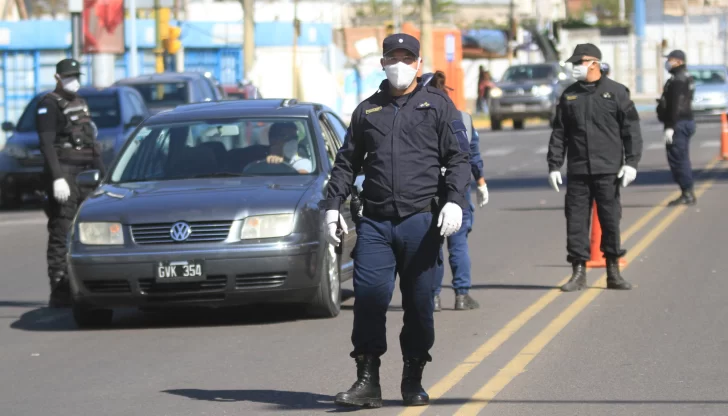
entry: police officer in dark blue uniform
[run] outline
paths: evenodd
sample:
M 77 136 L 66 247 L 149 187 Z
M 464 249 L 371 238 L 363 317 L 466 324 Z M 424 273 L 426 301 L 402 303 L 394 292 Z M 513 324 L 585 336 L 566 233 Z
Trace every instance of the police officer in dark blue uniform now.
M 434 300 L 432 294 L 442 263 L 442 239 L 458 231 L 461 225 L 463 210 L 469 209 L 464 195 L 470 176 L 469 154 L 461 148 L 460 142 L 467 143 L 467 133 L 459 111 L 442 90 L 419 83 L 416 75 L 421 62 L 419 40 L 405 34 L 394 34 L 384 39 L 382 65 L 387 77 L 376 93 L 362 102 L 354 111 L 344 144 L 337 155 L 323 203 L 328 242 L 334 245 L 341 243 L 337 234 L 348 231 L 339 210 L 341 203 L 348 197 L 355 178 L 362 168 L 366 176 L 361 195 L 363 214 L 357 221 L 357 241 L 353 252 L 355 297 L 351 355 L 357 363 L 357 380 L 348 391 L 337 394 L 335 403 L 346 406 L 381 407 L 382 400 L 379 378 L 380 356 L 386 352 L 386 313 L 394 290 L 396 274 L 400 277 L 404 322 L 400 342 L 404 363 L 401 392 L 405 405 L 426 405 L 430 399 L 420 383 L 425 364 L 432 360 L 429 352 L 434 342 Z M 441 175 L 440 167 L 446 167 L 445 177 Z

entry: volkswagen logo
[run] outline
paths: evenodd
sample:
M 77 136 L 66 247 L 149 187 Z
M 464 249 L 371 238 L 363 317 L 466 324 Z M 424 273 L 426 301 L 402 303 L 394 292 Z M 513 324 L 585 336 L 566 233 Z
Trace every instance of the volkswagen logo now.
M 179 242 L 184 241 L 190 236 L 192 231 L 190 227 L 187 223 L 183 222 L 178 222 L 173 224 L 170 230 L 170 235 L 173 240 Z

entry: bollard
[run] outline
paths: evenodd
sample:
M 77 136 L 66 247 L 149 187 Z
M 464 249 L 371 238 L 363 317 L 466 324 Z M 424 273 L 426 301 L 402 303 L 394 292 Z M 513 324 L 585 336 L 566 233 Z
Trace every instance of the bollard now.
M 600 248 L 601 243 L 602 231 L 597 212 L 596 202 L 593 203 L 591 227 L 590 258 L 586 265 L 589 268 L 606 268 L 606 261 Z M 625 266 L 626 262 L 623 258 L 619 258 L 619 266 Z
M 721 113 L 721 155 L 720 155 L 723 160 L 728 160 L 728 117 L 725 113 Z

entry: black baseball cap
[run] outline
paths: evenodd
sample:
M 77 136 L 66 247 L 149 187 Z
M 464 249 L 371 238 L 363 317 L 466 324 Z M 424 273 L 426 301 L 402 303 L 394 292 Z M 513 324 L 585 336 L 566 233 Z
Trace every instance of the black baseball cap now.
M 602 57 L 601 52 L 598 47 L 590 43 L 580 44 L 576 46 L 572 55 L 566 62 L 575 63 L 581 61 L 584 56 L 596 57 L 600 61 Z
M 398 33 L 386 37 L 383 42 L 383 55 L 387 55 L 391 52 L 397 49 L 403 49 L 411 53 L 416 57 L 419 57 L 420 51 L 420 42 L 414 37 L 410 35 L 402 33 Z
M 61 76 L 83 75 L 80 71 L 81 67 L 80 63 L 74 59 L 68 58 L 69 59 L 64 59 L 58 62 L 56 66 L 56 73 Z
M 673 50 L 666 56 L 667 60 L 672 58 L 680 60 L 684 62 L 686 61 L 686 57 L 685 53 L 681 50 Z

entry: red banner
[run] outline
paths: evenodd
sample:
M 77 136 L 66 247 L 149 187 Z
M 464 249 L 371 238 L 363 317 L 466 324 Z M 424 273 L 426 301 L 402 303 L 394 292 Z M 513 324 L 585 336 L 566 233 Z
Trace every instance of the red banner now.
M 123 54 L 125 50 L 124 21 L 124 0 L 84 0 L 84 6 L 82 15 L 83 39 L 83 53 L 87 54 L 104 53 Z

